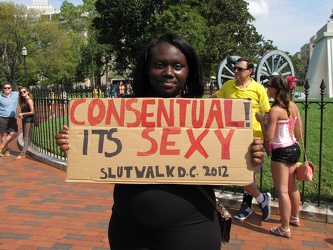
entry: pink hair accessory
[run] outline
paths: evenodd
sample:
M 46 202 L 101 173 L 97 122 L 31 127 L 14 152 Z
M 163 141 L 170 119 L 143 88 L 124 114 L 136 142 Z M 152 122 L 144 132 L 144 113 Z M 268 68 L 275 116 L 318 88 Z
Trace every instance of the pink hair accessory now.
M 292 90 L 295 86 L 296 88 L 296 77 L 290 75 L 286 77 L 286 79 L 288 82 L 290 90 Z

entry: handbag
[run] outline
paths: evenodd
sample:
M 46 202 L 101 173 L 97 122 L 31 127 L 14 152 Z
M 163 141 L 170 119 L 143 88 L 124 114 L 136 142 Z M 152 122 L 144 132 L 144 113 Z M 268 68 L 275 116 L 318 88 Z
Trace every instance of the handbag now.
M 201 186 L 196 186 L 208 199 L 219 213 L 219 223 L 221 231 L 221 241 L 225 244 L 227 244 L 228 243 L 230 239 L 230 235 L 232 222 L 232 217 L 228 211 L 223 205 L 220 199 L 217 200 L 219 201 L 214 202 L 213 200 Z
M 303 163 L 301 162 L 296 163 L 296 179 L 299 181 L 311 181 L 313 180 L 314 172 L 314 164 L 311 162 L 307 160 L 306 150 L 305 149 L 303 141 L 301 137 L 303 147 L 304 157 L 305 161 Z
M 35 127 L 39 127 L 39 118 L 38 114 L 34 114 L 34 125 Z
M 300 163 L 302 162 L 298 162 L 296 166 L 296 179 L 299 181 L 311 181 L 313 180 L 314 172 L 314 167 L 313 163 L 307 160 L 304 161 L 306 162 Z

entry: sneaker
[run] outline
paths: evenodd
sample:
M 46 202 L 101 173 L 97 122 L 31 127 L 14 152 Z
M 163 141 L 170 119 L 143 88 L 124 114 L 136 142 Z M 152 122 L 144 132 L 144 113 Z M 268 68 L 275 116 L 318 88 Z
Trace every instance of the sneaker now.
M 5 151 L 4 156 L 9 157 L 10 157 L 11 154 L 9 149 L 5 149 Z
M 248 216 L 252 214 L 252 210 L 246 203 L 242 203 L 240 210 L 238 210 L 238 211 L 234 216 L 235 219 L 242 220 L 246 219 Z
M 271 211 L 270 206 L 271 198 L 271 194 L 269 193 L 263 193 L 264 199 L 264 201 L 260 203 L 259 204 L 259 208 L 261 209 L 262 213 L 262 219 L 265 221 L 269 219 Z
M 0 157 L 4 156 L 3 153 L 3 148 L 4 147 L 0 146 Z

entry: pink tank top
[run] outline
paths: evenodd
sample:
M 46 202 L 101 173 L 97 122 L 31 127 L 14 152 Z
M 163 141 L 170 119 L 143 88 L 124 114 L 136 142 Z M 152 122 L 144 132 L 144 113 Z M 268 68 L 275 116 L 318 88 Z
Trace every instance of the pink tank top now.
M 274 136 L 271 142 L 271 145 L 273 149 L 278 148 L 282 148 L 290 146 L 296 143 L 297 141 L 294 135 L 293 131 L 295 123 L 296 123 L 297 117 L 293 118 L 295 119 L 283 120 L 278 120 L 277 123 L 275 131 Z

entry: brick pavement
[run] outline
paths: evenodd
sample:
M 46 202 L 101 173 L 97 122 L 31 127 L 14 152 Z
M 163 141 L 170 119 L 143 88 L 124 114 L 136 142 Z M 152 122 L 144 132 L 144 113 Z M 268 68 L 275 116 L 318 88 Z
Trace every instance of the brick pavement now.
M 96 250 L 108 249 L 107 228 L 113 202 L 112 196 L 113 190 L 113 184 L 71 183 L 65 181 L 66 176 L 64 171 L 36 161 L 29 157 L 19 161 L 13 159 L 20 152 L 13 141 L 10 146 L 13 150 L 13 157 L 0 157 L 0 249 L 12 250 L 35 250 L 54 249 L 83 250 L 87 249 Z M 256 212 L 243 222 L 234 219 L 231 236 L 231 240 L 228 245 L 223 245 L 222 249 L 329 249 L 333 249 L 333 224 L 303 220 L 301 228 L 292 227 L 292 239 L 287 239 L 270 235 L 269 231 L 271 227 L 279 225 L 279 216 L 273 214 L 267 222 L 261 221 L 261 214 Z M 230 209 L 231 214 L 235 214 L 235 209 Z

